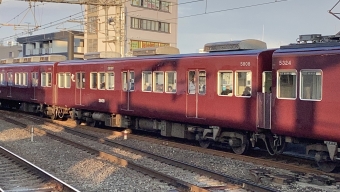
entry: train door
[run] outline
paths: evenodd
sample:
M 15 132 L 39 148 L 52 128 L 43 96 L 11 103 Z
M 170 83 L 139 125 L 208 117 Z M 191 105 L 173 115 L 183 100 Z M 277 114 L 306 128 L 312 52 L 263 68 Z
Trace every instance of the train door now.
M 76 78 L 75 95 L 75 104 L 78 105 L 82 105 L 82 90 L 85 89 L 85 73 L 83 72 L 76 72 Z
M 36 97 L 36 89 L 38 85 L 38 72 L 31 72 L 31 86 L 33 90 L 33 95 L 31 96 L 31 100 L 37 100 Z
M 187 84 L 186 105 L 186 117 L 189 118 L 199 118 L 199 99 L 206 94 L 206 71 L 197 69 L 190 69 L 187 74 Z
M 12 97 L 11 90 L 12 92 L 13 80 L 13 72 L 7 72 L 8 88 L 7 97 Z
M 121 110 L 132 111 L 131 100 L 131 98 L 135 89 L 134 84 L 134 79 L 135 75 L 134 71 L 130 70 L 127 70 L 122 72 L 122 81 L 121 100 Z
M 272 85 L 272 72 L 270 71 L 266 71 L 262 73 L 262 92 L 257 94 L 257 127 L 261 128 L 270 129 L 271 129 L 271 107 L 272 89 L 271 91 Z

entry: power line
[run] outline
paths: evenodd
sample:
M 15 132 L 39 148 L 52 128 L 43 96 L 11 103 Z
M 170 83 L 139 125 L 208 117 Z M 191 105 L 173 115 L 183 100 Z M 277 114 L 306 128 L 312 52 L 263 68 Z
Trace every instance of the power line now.
M 199 16 L 217 13 L 230 11 L 248 8 L 262 6 L 271 4 L 285 2 L 290 0 L 275 0 L 275 1 L 263 3 L 256 4 L 245 6 L 237 7 L 228 9 L 224 9 L 215 11 L 201 13 L 189 15 L 162 20 L 163 21 L 186 18 Z M 61 19 L 42 25 L 43 26 L 48 25 L 50 25 L 44 28 L 41 28 L 34 31 L 37 31 L 45 29 L 46 29 L 63 23 L 67 21 L 64 21 L 56 24 L 52 24 L 54 23 L 65 19 L 69 19 L 71 17 L 82 13 L 88 11 L 86 10 L 80 12 Z M 205 1 L 203 0 L 195 0 L 191 1 L 182 3 L 178 3 L 172 6 L 184 4 L 193 3 L 201 1 Z M 13 37 L 26 34 L 27 33 L 22 33 L 20 34 L 2 38 L 2 40 L 13 38 Z M 137 10 L 135 11 L 131 11 L 127 13 L 132 13 L 137 12 L 144 11 L 146 10 Z M 111 16 L 116 15 L 120 15 L 116 13 L 114 14 L 108 14 Z M 77 17 L 73 19 L 80 18 L 81 17 Z M 126 0 L 124 3 L 128 1 L 130 0 Z M 73 28 L 75 27 L 70 27 Z

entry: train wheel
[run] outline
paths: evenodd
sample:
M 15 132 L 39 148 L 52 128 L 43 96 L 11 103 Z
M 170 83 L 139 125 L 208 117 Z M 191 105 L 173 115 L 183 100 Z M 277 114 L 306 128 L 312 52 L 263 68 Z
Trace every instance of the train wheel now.
M 199 141 L 199 145 L 203 148 L 208 148 L 210 146 L 211 142 L 210 140 L 204 140 L 200 139 Z
M 333 172 L 337 167 L 337 163 L 330 161 L 319 161 L 321 162 L 317 162 L 317 164 L 320 170 L 324 171 L 325 172 Z
M 239 155 L 246 154 L 248 152 L 249 148 L 249 141 L 247 138 L 245 141 L 245 143 L 244 143 L 240 146 L 236 147 L 236 146 L 231 147 L 234 153 L 239 154 Z

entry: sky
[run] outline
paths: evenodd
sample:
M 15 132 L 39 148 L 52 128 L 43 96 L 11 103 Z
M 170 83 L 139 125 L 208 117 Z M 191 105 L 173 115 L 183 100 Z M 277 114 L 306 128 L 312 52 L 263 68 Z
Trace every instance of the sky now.
M 295 43 L 300 34 L 312 34 L 333 35 L 340 31 L 340 20 L 328 13 L 339 0 L 178 0 L 178 32 L 177 45 L 181 53 L 191 53 L 196 52 L 207 43 L 223 41 L 249 39 L 256 39 L 261 40 L 267 43 L 268 48 L 274 48 L 291 43 Z M 27 26 L 27 23 L 45 26 L 49 23 L 62 19 L 75 19 L 83 16 L 80 12 L 84 10 L 80 5 L 61 4 L 51 3 L 32 3 L 33 9 L 27 9 L 29 4 L 26 2 L 15 0 L 2 0 L 2 4 L 0 4 L 0 23 L 22 24 Z M 36 31 L 33 35 L 55 32 L 65 29 L 70 30 L 81 30 L 83 27 L 78 23 L 68 22 L 58 25 Z M 26 30 L 26 27 L 16 28 L 12 26 L 0 26 L 0 39 L 11 40 L 7 38 L 16 35 L 18 35 Z M 332 11 L 340 14 L 340 2 Z

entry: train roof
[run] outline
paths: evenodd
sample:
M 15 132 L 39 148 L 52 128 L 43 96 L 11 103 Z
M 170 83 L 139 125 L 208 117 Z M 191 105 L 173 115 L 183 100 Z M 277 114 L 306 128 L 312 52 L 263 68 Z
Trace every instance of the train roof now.
M 131 57 L 119 58 L 99 59 L 94 59 L 89 61 L 83 60 L 73 60 L 63 61 L 59 63 L 59 65 L 78 64 L 92 64 L 97 62 L 102 63 L 109 62 L 130 61 L 140 60 L 151 59 L 161 59 L 165 60 L 170 59 L 179 59 L 191 57 L 197 57 L 218 56 L 224 56 L 245 55 L 258 55 L 263 52 L 270 51 L 272 50 L 265 49 L 263 50 L 251 50 L 231 51 L 216 52 L 206 53 L 195 53 L 185 54 L 165 55 L 148 56 L 138 57 Z

